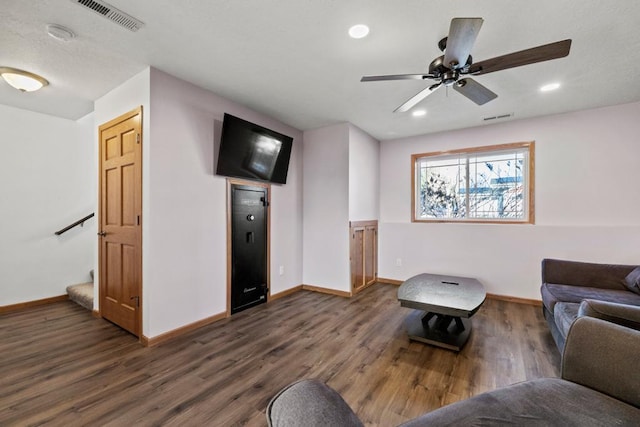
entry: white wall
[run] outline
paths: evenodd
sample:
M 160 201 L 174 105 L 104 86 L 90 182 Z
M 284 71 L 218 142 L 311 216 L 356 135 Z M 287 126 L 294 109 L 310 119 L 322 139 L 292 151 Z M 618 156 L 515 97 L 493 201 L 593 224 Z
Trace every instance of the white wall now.
M 640 193 L 637 174 L 640 155 L 640 103 L 623 105 L 560 115 L 517 121 L 450 132 L 382 142 L 380 169 L 380 230 L 379 277 L 403 280 L 422 272 L 463 275 L 479 278 L 490 293 L 540 300 L 540 260 L 546 257 L 601 262 L 636 264 L 640 262 Z M 434 224 L 411 223 L 411 193 L 410 154 L 417 153 L 535 140 L 535 187 L 536 225 Z M 396 267 L 396 259 L 401 259 L 402 266 Z
M 379 166 L 380 146 L 379 142 L 349 122 L 340 124 L 304 132 L 304 189 L 303 278 L 304 284 L 347 292 L 351 292 L 351 282 L 349 252 L 349 221 L 379 219 Z
M 145 232 L 144 260 L 145 266 L 144 284 L 147 316 L 144 332 L 146 336 L 153 337 L 168 331 L 226 311 L 227 289 L 226 178 L 214 175 L 215 156 L 214 139 L 219 140 L 219 132 L 225 112 L 293 137 L 294 141 L 287 185 L 271 185 L 271 294 L 277 293 L 297 286 L 302 282 L 302 187 L 301 183 L 302 133 L 277 121 L 155 69 L 151 69 L 151 140 L 146 139 L 149 152 L 149 175 L 143 187 L 149 198 L 149 205 L 144 213 L 148 228 Z M 285 275 L 278 275 L 279 266 L 284 266 Z
M 348 184 L 349 190 L 349 220 L 353 221 L 378 219 L 379 213 L 379 175 L 380 143 L 362 130 L 349 123 L 349 180 Z
M 223 114 L 227 112 L 293 137 L 294 142 L 286 185 L 271 185 L 271 293 L 275 294 L 299 285 L 302 280 L 302 132 L 153 68 L 148 68 L 95 102 L 96 127 L 138 106 L 143 105 L 143 334 L 150 338 L 226 311 L 226 258 L 226 179 L 215 175 L 215 143 L 219 143 Z M 279 276 L 279 266 L 283 266 L 285 273 Z
M 344 123 L 315 130 L 304 132 L 304 149 L 303 162 L 304 166 L 303 237 L 303 284 L 317 286 L 350 292 L 349 233 L 349 125 Z
M 91 114 L 77 121 L 68 120 L 0 105 L 0 138 L 3 156 L 0 178 L 0 305 L 11 305 L 65 294 L 67 285 L 90 281 L 89 271 L 93 268 L 94 250 L 93 242 L 96 235 L 96 218 L 89 219 L 83 227 L 77 227 L 59 236 L 55 236 L 54 232 L 93 212 L 95 208 L 95 192 L 94 167 L 95 145 L 92 132 L 93 118 Z

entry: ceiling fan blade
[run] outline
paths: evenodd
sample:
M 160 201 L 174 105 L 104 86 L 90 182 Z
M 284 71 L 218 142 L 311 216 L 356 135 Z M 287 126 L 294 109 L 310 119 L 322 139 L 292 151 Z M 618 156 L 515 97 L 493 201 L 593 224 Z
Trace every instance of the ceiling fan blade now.
M 472 64 L 467 74 L 479 75 L 535 63 L 564 57 L 569 54 L 571 43 L 571 39 L 564 40 L 508 54 Z
M 441 83 L 437 83 L 426 88 L 419 92 L 400 106 L 393 111 L 395 112 L 405 112 L 409 110 L 441 86 Z
M 458 81 L 453 85 L 453 89 L 460 93 L 478 105 L 482 105 L 498 97 L 496 94 L 481 84 L 470 78 L 466 78 Z
M 429 78 L 434 78 L 434 76 L 427 74 L 402 74 L 400 75 L 391 75 L 369 76 L 365 76 L 361 78 L 361 82 L 378 81 L 405 80 L 423 80 Z
M 466 64 L 472 48 L 483 22 L 483 18 L 454 18 L 451 22 L 449 32 L 446 43 L 446 47 L 444 57 L 444 66 L 451 68 L 461 68 Z

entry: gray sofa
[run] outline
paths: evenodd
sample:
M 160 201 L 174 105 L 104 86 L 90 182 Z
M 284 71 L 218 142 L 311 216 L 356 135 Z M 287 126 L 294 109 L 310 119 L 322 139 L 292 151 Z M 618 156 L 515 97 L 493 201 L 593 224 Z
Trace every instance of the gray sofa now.
M 562 352 L 569 328 L 573 322 L 578 316 L 581 302 L 586 299 L 630 305 L 640 306 L 640 267 L 635 265 L 600 264 L 552 259 L 543 259 L 542 264 L 542 280 L 541 293 L 543 304 L 543 313 L 549 325 L 550 330 L 558 348 Z
M 640 351 L 640 330 L 616 323 L 620 319 L 627 320 L 618 314 L 633 315 L 640 320 L 640 307 L 606 303 L 608 310 L 604 315 L 599 309 L 599 302 L 585 301 L 581 310 L 583 315 L 577 318 L 569 330 L 562 360 L 561 378 L 546 378 L 527 381 L 489 392 L 443 407 L 402 424 L 406 427 L 427 426 L 495 426 L 499 425 L 540 426 L 640 426 L 640 370 L 635 367 Z M 318 380 L 304 380 L 288 386 L 277 394 L 268 405 L 266 412 L 268 424 L 273 427 L 316 426 L 362 426 L 362 423 L 338 393 Z

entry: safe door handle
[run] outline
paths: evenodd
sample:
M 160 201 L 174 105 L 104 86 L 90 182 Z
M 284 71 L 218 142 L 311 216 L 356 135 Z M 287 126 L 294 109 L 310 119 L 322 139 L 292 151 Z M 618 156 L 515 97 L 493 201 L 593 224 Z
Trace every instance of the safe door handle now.
M 255 236 L 254 232 L 247 232 L 246 236 L 247 240 L 247 243 L 253 244 L 255 240 Z

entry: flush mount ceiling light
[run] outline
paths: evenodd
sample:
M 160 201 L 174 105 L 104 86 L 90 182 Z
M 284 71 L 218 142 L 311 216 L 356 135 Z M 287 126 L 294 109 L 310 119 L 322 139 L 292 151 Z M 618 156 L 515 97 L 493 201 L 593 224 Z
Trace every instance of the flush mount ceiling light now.
M 8 67 L 0 67 L 0 74 L 7 83 L 13 87 L 23 92 L 30 92 L 35 91 L 49 84 L 47 80 L 40 76 L 26 71 Z
M 412 112 L 412 116 L 417 117 L 425 116 L 427 114 L 426 110 L 415 110 Z
M 369 33 L 369 27 L 363 24 L 359 24 L 351 27 L 348 32 L 351 37 L 357 39 L 363 38 L 367 36 Z
M 560 87 L 560 83 L 551 83 L 540 87 L 540 91 L 542 92 L 546 92 L 555 90 L 559 88 Z

